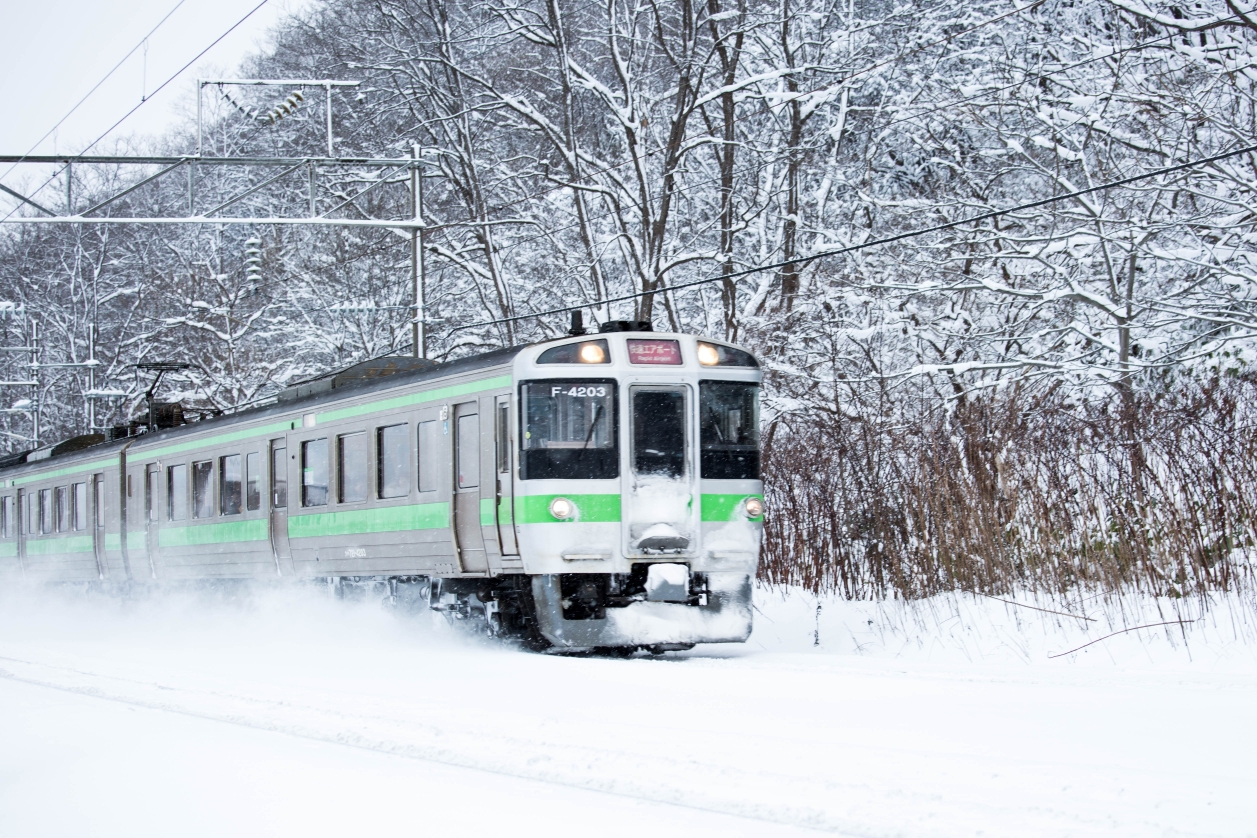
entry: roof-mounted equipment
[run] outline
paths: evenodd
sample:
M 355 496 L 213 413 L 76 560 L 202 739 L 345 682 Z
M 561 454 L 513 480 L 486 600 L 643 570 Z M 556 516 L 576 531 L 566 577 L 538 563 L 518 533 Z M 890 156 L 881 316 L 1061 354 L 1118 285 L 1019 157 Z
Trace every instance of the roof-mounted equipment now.
M 622 332 L 650 332 L 654 330 L 650 321 L 642 321 L 614 320 L 602 323 L 599 327 L 599 333 Z

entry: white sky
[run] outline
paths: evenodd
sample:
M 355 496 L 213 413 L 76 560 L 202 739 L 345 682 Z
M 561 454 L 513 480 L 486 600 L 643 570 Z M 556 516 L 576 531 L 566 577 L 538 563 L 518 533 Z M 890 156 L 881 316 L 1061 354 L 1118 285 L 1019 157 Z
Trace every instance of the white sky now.
M 180 1 L 169 0 L 0 0 L 0 115 L 0 154 L 25 154 Z M 56 131 L 33 150 L 38 154 L 79 152 L 149 93 L 251 10 L 261 0 L 186 0 L 148 40 L 147 50 L 141 48 Z M 266 43 L 268 31 L 283 14 L 304 5 L 304 0 L 271 0 L 158 95 L 151 98 L 94 150 L 110 154 L 114 138 L 158 132 L 194 112 L 196 77 L 232 74 L 240 60 Z M 36 171 L 15 171 L 1 179 L 8 186 L 30 183 Z M 0 195 L 0 208 L 8 208 L 12 199 Z M 0 163 L 0 176 L 11 167 Z

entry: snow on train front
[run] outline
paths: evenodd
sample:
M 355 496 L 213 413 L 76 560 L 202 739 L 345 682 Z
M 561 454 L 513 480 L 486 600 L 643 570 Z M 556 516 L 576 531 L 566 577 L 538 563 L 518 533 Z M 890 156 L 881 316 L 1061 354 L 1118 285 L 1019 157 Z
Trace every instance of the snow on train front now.
M 515 358 L 514 376 L 519 385 L 518 409 L 511 420 L 521 456 L 513 488 L 515 530 L 526 573 L 530 575 L 539 633 L 556 648 L 643 647 L 659 650 L 687 648 L 696 643 L 745 641 L 751 630 L 751 585 L 758 559 L 764 510 L 759 468 L 758 393 L 762 375 L 752 354 L 730 345 L 686 335 L 653 333 L 645 323 L 605 323 L 600 333 L 532 347 Z

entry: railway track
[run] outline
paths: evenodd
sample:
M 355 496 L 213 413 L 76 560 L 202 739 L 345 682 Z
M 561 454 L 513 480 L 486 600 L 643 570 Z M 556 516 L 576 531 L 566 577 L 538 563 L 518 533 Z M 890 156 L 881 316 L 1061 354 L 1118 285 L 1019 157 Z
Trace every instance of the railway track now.
M 241 664 L 156 663 L 123 658 L 108 662 L 10 645 L 0 648 L 0 678 L 111 702 L 432 763 L 745 819 L 768 829 L 770 824 L 853 836 L 973 834 L 973 824 L 1017 825 L 1017 835 L 1140 835 L 1191 822 L 1183 814 L 1201 803 L 1168 763 L 1152 765 L 1087 749 L 1081 730 L 1074 755 L 1053 747 L 1047 726 L 1007 733 L 1027 740 L 996 753 L 987 745 L 941 729 L 925 701 L 945 702 L 951 694 L 1017 703 L 1046 692 L 1043 708 L 1086 691 L 1072 672 L 1063 684 L 1017 676 L 985 682 L 976 674 L 953 678 L 937 673 L 819 666 L 810 673 L 799 658 L 766 656 L 731 660 L 561 659 L 479 648 L 473 644 L 401 657 L 398 666 L 417 669 L 371 676 L 334 665 L 326 678 L 300 665 L 267 677 L 249 654 Z M 695 697 L 703 708 L 703 724 L 665 709 L 670 695 Z M 799 718 L 756 716 L 753 712 L 794 697 Z M 1210 782 L 1219 804 L 1243 779 L 1219 776 Z M 865 728 L 862 715 L 881 702 L 892 715 Z M 1137 678 L 1104 686 L 1112 694 L 1138 693 Z M 511 684 L 517 692 L 497 705 L 489 697 Z M 737 684 L 761 696 L 749 702 L 730 691 Z M 921 718 L 891 718 L 917 704 Z M 1193 687 L 1188 691 L 1204 700 L 1211 691 Z M 1003 721 L 984 709 L 996 729 Z M 723 693 L 727 707 L 713 706 Z

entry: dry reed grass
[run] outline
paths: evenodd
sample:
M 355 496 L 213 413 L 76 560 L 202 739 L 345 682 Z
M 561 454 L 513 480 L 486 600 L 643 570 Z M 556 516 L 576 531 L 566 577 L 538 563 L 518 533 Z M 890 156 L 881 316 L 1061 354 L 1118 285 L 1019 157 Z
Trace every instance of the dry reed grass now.
M 1220 379 L 1206 384 L 1177 385 L 1157 394 L 1079 403 L 1056 388 L 1038 394 L 1014 388 L 923 411 L 915 417 L 855 418 L 835 413 L 781 416 L 766 434 L 764 467 L 768 510 L 761 580 L 853 598 L 920 598 L 955 589 L 993 595 L 1027 592 L 1063 600 L 1083 592 L 1136 592 L 1175 597 L 1201 597 L 1217 591 L 1253 591 L 1252 549 L 1257 539 L 1257 380 Z

